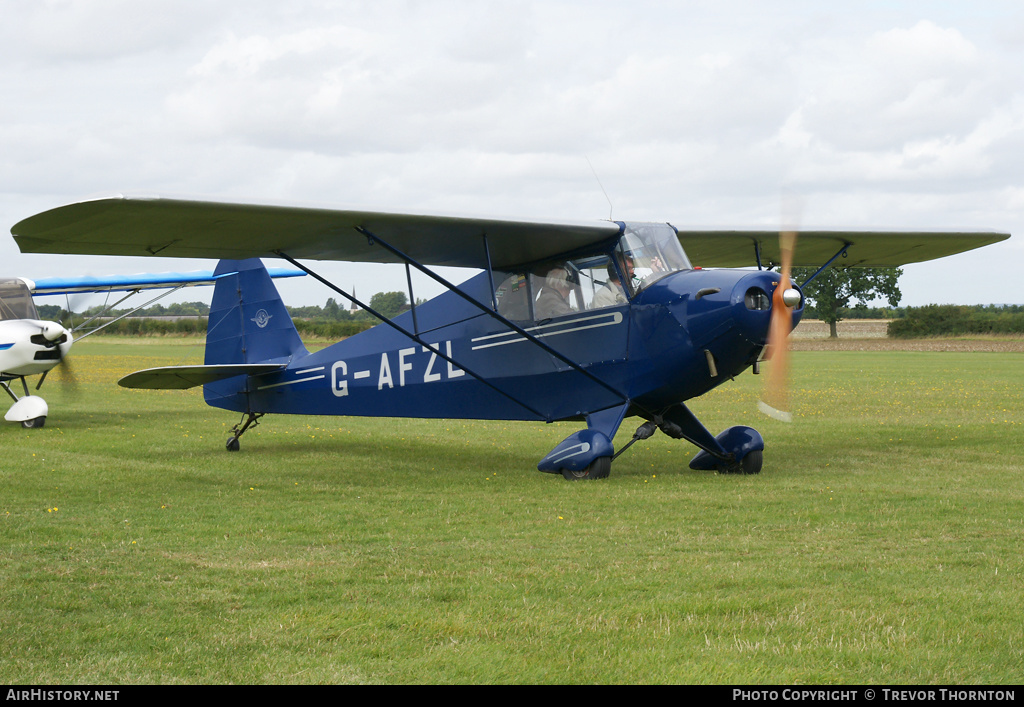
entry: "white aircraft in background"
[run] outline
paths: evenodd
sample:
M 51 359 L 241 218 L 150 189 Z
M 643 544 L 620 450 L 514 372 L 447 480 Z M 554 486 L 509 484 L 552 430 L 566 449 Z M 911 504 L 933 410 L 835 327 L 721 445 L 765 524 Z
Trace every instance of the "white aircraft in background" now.
M 17 422 L 26 428 L 43 427 L 48 413 L 48 406 L 44 399 L 30 393 L 26 377 L 36 375 L 41 376 L 35 387 L 38 391 L 50 370 L 66 361 L 74 340 L 74 332 L 79 331 L 142 290 L 161 289 L 165 292 L 130 311 L 96 325 L 80 336 L 78 341 L 184 287 L 212 285 L 223 275 L 214 276 L 212 270 L 185 273 L 166 273 L 125 276 L 66 278 L 51 278 L 35 281 L 24 278 L 0 278 L 0 385 L 15 402 L 3 418 L 10 422 Z M 116 302 L 104 305 L 100 313 L 70 330 L 59 323 L 40 319 L 34 300 L 37 296 L 124 292 L 128 293 Z M 275 278 L 303 276 L 304 272 L 298 270 L 276 269 L 270 273 Z M 10 383 L 19 380 L 24 394 L 19 397 Z

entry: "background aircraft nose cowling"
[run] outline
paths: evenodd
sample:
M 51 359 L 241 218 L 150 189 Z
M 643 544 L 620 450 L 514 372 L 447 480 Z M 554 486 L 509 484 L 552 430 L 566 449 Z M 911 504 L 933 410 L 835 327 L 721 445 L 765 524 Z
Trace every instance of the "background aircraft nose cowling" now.
M 68 333 L 66 329 L 55 322 L 47 322 L 42 322 L 41 329 L 41 333 L 45 339 L 52 342 L 57 340 L 62 336 L 66 336 Z

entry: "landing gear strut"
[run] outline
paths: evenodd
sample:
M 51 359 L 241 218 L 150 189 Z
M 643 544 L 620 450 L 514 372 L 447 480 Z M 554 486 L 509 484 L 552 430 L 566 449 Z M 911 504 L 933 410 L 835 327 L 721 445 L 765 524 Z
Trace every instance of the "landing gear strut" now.
M 762 469 L 764 442 L 760 434 L 750 427 L 734 426 L 713 437 L 684 404 L 680 403 L 669 408 L 661 415 L 639 427 L 633 438 L 619 453 L 639 439 L 646 439 L 651 436 L 656 428 L 675 439 L 685 439 L 702 450 L 691 460 L 689 467 L 695 470 L 716 471 L 721 474 L 758 474 Z
M 660 429 L 671 437 L 685 439 L 702 449 L 690 462 L 690 468 L 696 470 L 716 471 L 721 474 L 757 474 L 762 470 L 764 442 L 760 434 L 752 428 L 744 426 L 734 426 L 713 437 L 681 402 L 666 411 L 659 425 Z
M 259 419 L 266 413 L 253 413 L 249 412 L 243 424 L 242 422 L 235 425 L 232 431 L 232 436 L 227 439 L 226 446 L 227 451 L 240 451 L 240 438 L 250 426 L 256 426 Z

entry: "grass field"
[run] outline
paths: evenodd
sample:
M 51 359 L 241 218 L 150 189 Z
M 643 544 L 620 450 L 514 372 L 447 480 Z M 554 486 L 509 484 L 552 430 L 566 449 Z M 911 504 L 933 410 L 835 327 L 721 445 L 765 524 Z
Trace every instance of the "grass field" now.
M 605 482 L 573 483 L 535 471 L 536 461 L 575 428 L 571 425 L 267 416 L 230 455 L 223 444 L 238 416 L 204 406 L 200 392 L 125 391 L 116 378 L 138 368 L 201 361 L 197 340 L 94 339 L 76 346 L 77 394 L 49 379 L 43 389 L 51 415 L 42 431 L 0 426 L 0 682 L 13 684 L 245 683 L 880 683 L 1017 684 L 1024 661 L 1024 352 L 797 351 L 794 356 L 796 422 L 784 425 L 754 413 L 759 379 L 747 374 L 691 405 L 712 432 L 737 423 L 756 426 L 766 438 L 764 471 L 756 477 L 722 476 L 687 469 L 695 448 L 659 434 L 618 458 Z M 627 420 L 620 445 L 636 425 Z

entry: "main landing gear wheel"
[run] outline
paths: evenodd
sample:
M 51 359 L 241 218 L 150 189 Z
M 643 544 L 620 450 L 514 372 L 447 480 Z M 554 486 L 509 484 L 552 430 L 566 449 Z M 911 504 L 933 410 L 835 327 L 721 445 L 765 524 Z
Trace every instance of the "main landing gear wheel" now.
M 44 416 L 40 416 L 35 418 L 24 420 L 21 423 L 22 427 L 28 429 L 37 428 L 41 428 L 45 425 L 46 417 Z
M 600 479 L 608 477 L 610 473 L 611 461 L 611 457 L 599 457 L 592 462 L 589 466 L 582 470 L 578 471 L 574 471 L 563 469 L 562 474 L 565 479 L 570 481 Z
M 726 474 L 737 474 L 752 475 L 760 473 L 763 462 L 763 451 L 759 450 L 752 450 L 738 463 L 734 463 L 730 467 L 723 466 L 719 468 L 719 473 Z

